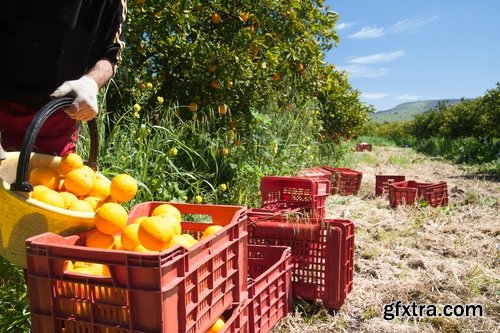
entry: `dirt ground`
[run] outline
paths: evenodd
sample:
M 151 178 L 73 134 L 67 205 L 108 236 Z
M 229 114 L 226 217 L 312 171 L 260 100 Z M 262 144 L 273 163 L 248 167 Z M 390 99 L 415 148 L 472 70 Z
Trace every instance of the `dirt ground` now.
M 498 181 L 483 179 L 471 170 L 420 155 L 409 149 L 388 147 L 375 147 L 372 152 L 355 153 L 352 168 L 363 172 L 361 189 L 357 196 L 332 196 L 328 197 L 327 218 L 349 219 L 355 223 L 355 260 L 354 287 L 342 308 L 336 314 L 330 314 L 319 306 L 311 307 L 304 313 L 303 306 L 296 306 L 295 311 L 277 324 L 272 332 L 487 332 L 500 332 L 500 186 Z M 446 181 L 448 186 L 449 203 L 447 207 L 398 206 L 394 209 L 390 208 L 388 198 L 374 196 L 376 174 L 405 175 L 407 180 L 430 182 Z M 473 304 L 482 306 L 482 316 L 446 316 L 430 315 L 395 316 L 395 309 L 384 311 L 386 305 L 398 301 L 404 305 L 435 305 L 439 312 L 447 304 L 462 306 Z M 395 317 L 388 321 L 391 313 Z

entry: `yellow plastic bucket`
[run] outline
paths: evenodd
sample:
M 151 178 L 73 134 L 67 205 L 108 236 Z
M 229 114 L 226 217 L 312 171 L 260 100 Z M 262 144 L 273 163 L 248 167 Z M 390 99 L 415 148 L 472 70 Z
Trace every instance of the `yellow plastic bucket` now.
M 26 268 L 25 239 L 46 232 L 52 232 L 64 236 L 70 235 L 94 228 L 94 213 L 72 211 L 55 207 L 30 198 L 30 192 L 33 188 L 27 181 L 30 169 L 42 166 L 55 166 L 60 162 L 60 157 L 36 153 L 32 153 L 33 144 L 40 128 L 47 117 L 60 107 L 70 105 L 73 99 L 64 98 L 51 102 L 39 111 L 27 132 L 20 152 L 8 152 L 5 160 L 0 161 L 0 255 L 9 261 L 20 267 Z M 97 149 L 97 139 L 95 123 L 92 121 L 88 123 L 91 135 L 91 147 L 88 164 L 95 167 L 95 160 Z

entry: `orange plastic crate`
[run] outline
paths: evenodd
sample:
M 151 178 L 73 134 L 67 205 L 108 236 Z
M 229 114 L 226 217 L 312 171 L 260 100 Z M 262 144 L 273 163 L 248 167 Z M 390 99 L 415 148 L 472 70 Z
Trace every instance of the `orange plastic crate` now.
M 26 243 L 27 255 L 27 280 L 33 333 L 44 332 L 64 333 L 83 332 L 103 332 L 118 333 L 133 332 L 192 333 L 205 332 L 218 317 L 235 303 L 242 302 L 247 289 L 247 244 L 246 209 L 236 206 L 198 205 L 170 203 L 179 209 L 183 215 L 182 230 L 198 238 L 207 226 L 214 224 L 224 227 L 212 236 L 202 240 L 188 250 L 178 246 L 160 253 L 141 253 L 83 247 L 87 233 L 67 237 L 46 233 L 28 239 Z M 112 277 L 101 277 L 85 275 L 65 271 L 64 264 L 66 260 L 89 262 L 108 265 Z M 165 202 L 148 202 L 132 207 L 129 216 L 129 222 L 140 216 L 148 215 L 156 206 Z
M 337 168 L 335 167 L 323 166 L 324 169 L 332 172 L 334 181 L 333 179 L 331 186 L 331 194 L 344 195 L 356 195 L 360 189 L 362 178 L 362 172 L 361 172 L 346 168 Z
M 310 301 L 321 300 L 325 307 L 332 309 L 339 309 L 344 303 L 353 286 L 354 256 L 354 226 L 351 221 L 345 220 L 298 219 L 292 220 L 281 217 L 274 217 L 266 220 L 249 221 L 249 241 L 252 244 L 290 246 L 292 253 L 292 296 Z
M 320 218 L 324 217 L 326 203 L 326 199 L 330 192 L 330 183 L 329 179 L 286 176 L 265 176 L 261 179 L 260 188 L 262 199 L 262 208 L 274 210 L 293 209 L 300 209 L 311 217 Z
M 376 175 L 376 179 L 375 194 L 377 196 L 388 195 L 389 189 L 389 184 L 396 182 L 405 181 L 405 176 L 403 175 Z
M 288 314 L 292 307 L 291 282 L 292 259 L 291 254 L 291 249 L 286 246 L 254 245 L 248 245 L 248 264 L 249 284 L 248 288 L 250 301 L 249 321 L 250 333 L 268 333 L 276 323 Z

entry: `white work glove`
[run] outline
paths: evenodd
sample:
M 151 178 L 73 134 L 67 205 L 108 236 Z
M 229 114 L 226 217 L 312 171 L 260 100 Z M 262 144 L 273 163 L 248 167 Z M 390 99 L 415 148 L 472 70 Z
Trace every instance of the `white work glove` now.
M 0 144 L 0 161 L 3 160 L 7 159 L 6 158 L 6 153 L 3 148 L 1 144 L 1 141 Z
M 85 122 L 93 119 L 97 116 L 98 110 L 97 96 L 99 88 L 96 82 L 89 76 L 84 75 L 80 79 L 65 82 L 54 91 L 51 95 L 52 98 L 58 98 L 66 96 L 74 97 L 74 103 L 70 106 L 63 109 L 69 116 L 71 118 L 76 120 Z

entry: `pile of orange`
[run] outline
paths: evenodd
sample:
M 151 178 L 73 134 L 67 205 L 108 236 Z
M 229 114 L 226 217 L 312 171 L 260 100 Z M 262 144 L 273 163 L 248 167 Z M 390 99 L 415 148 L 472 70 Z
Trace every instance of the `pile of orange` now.
M 96 210 L 94 220 L 97 229 L 88 232 L 84 244 L 88 247 L 130 251 L 146 253 L 160 252 L 178 245 L 188 249 L 199 241 L 190 234 L 182 232 L 181 224 L 182 214 L 175 206 L 167 203 L 161 204 L 154 208 L 148 216 L 141 216 L 128 223 L 128 213 L 120 204 L 113 202 L 106 202 Z M 109 276 L 109 269 L 103 268 L 99 265 L 88 263 L 69 263 L 66 268 L 69 270 L 78 268 L 77 272 L 93 275 Z M 216 225 L 211 225 L 205 229 L 201 236 L 201 240 L 213 234 L 224 227 Z
M 120 204 L 129 201 L 135 197 L 138 187 L 137 183 L 133 177 L 127 174 L 121 174 L 117 175 L 110 180 L 101 174 L 96 172 L 88 166 L 84 165 L 83 160 L 77 153 L 69 153 L 61 158 L 59 164 L 53 167 L 47 166 L 38 167 L 31 170 L 29 176 L 29 182 L 35 187 L 31 194 L 31 198 L 51 205 L 60 208 L 83 212 L 94 212 L 106 202 L 112 202 Z
M 181 223 L 182 216 L 179 210 L 174 206 L 165 202 L 154 208 L 148 216 L 142 216 L 137 218 L 125 227 L 115 239 L 115 248 L 131 251 L 142 252 L 151 252 L 162 251 L 174 246 L 179 245 L 187 249 L 198 242 L 193 236 L 187 233 L 182 233 Z

